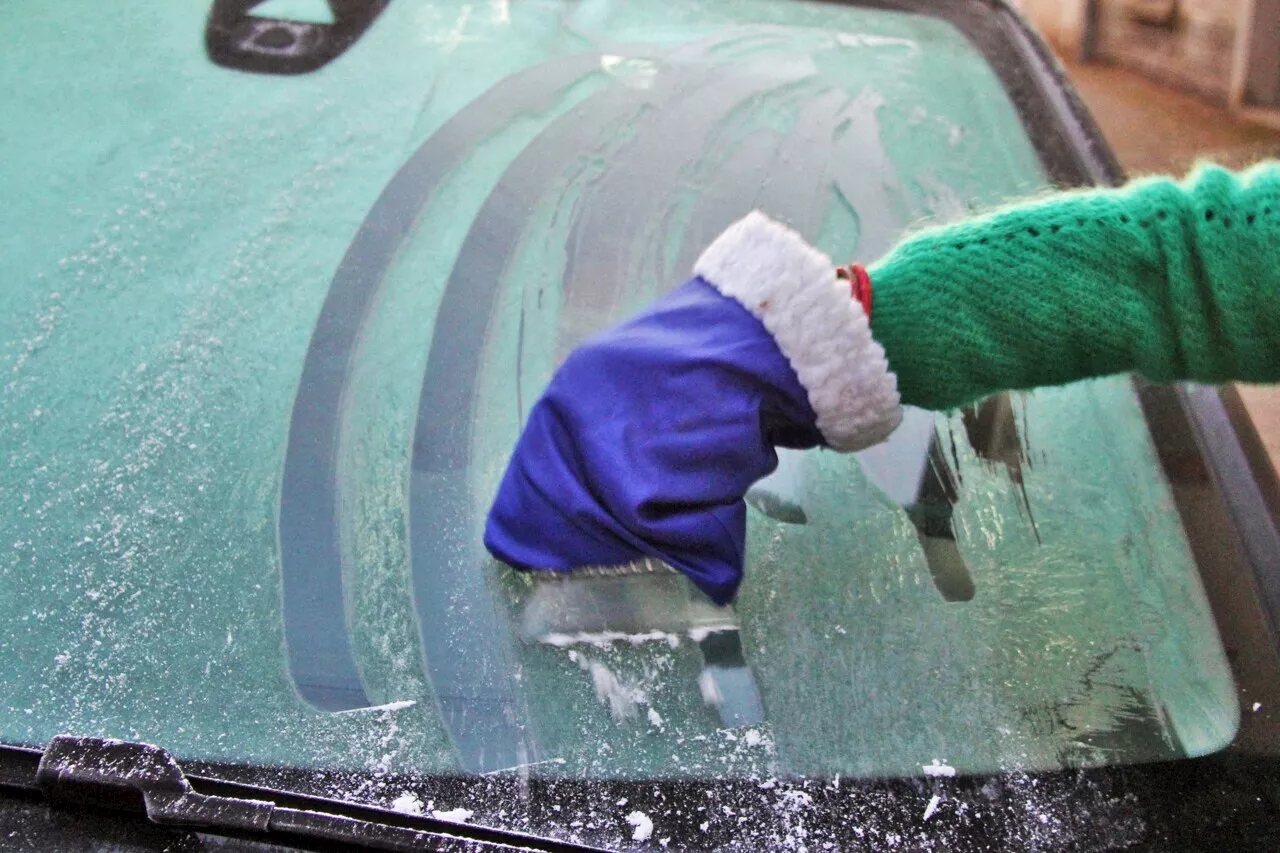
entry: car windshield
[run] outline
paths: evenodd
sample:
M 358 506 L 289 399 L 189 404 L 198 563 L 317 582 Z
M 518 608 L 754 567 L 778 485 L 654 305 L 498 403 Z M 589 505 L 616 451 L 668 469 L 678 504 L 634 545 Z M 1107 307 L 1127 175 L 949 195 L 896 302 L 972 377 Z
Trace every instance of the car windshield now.
M 1240 720 L 1231 672 L 1131 381 L 1116 378 L 991 400 L 965 413 L 911 413 L 888 444 L 862 454 L 792 453 L 752 497 L 745 585 L 731 610 L 714 609 L 680 578 L 659 571 L 561 584 L 536 580 L 496 564 L 480 544 L 483 518 L 529 406 L 573 344 L 681 282 L 710 238 L 754 207 L 789 223 L 838 260 L 875 260 L 907 229 L 1045 190 L 1051 179 L 1005 86 L 973 43 L 943 18 L 838 4 L 749 0 L 684 2 L 221 0 L 208 5 L 120 0 L 103 9 L 54 0 L 1 6 L 5 104 L 0 307 L 0 530 L 0 740 L 37 746 L 63 731 L 161 743 L 181 759 L 381 774 L 521 773 L 575 779 L 870 777 L 1047 769 L 1204 755 L 1230 743 Z

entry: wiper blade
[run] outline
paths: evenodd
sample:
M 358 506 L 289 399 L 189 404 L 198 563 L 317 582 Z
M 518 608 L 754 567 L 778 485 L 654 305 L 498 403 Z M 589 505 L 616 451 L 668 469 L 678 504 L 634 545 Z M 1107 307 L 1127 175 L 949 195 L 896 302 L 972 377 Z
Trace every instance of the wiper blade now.
M 0 745 L 0 787 L 14 787 L 41 794 L 53 805 L 103 808 L 143 815 L 152 823 L 278 843 L 342 842 L 356 849 L 399 851 L 546 851 L 550 853 L 603 853 L 599 848 L 483 826 L 395 812 L 365 806 L 186 775 L 170 752 L 148 744 L 89 737 L 57 736 L 41 751 Z M 298 803 L 305 800 L 306 808 L 285 807 L 280 802 Z

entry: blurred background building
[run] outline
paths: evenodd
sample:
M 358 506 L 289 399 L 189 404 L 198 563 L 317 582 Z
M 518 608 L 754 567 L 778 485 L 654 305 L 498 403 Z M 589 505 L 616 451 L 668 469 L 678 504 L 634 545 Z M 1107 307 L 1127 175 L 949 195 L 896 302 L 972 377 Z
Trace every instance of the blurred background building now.
M 1085 62 L 1102 61 L 1133 69 L 1154 80 L 1198 95 L 1207 101 L 1240 112 L 1258 112 L 1256 119 L 1280 125 L 1275 113 L 1280 106 L 1280 0 L 1014 0 L 1016 4 L 1050 42 L 1063 53 Z

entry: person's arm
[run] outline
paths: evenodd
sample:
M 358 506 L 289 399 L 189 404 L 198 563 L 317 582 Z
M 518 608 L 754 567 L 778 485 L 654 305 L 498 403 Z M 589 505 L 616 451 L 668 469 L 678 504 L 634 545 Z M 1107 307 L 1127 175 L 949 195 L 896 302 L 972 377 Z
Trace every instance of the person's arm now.
M 1280 381 L 1280 167 L 1265 164 L 1237 178 L 1222 169 L 1205 168 L 1181 184 L 1164 179 L 1143 180 L 1122 189 L 1061 193 L 909 237 L 869 270 L 870 289 L 858 270 L 855 285 L 838 279 L 831 260 L 788 229 L 757 212 L 732 226 L 707 249 L 695 266 L 695 278 L 635 317 L 596 336 L 569 357 L 531 412 L 488 517 L 484 541 L 494 555 L 518 568 L 563 571 L 655 557 L 685 573 L 718 604 L 732 600 L 742 579 L 746 489 L 776 468 L 775 446 L 858 450 L 886 438 L 900 420 L 900 403 L 944 411 L 1003 390 L 1026 389 L 1133 370 L 1155 379 Z
M 885 350 L 904 403 L 935 410 L 951 409 L 1000 391 L 1056 385 L 1091 377 L 1134 371 L 1154 381 L 1275 381 L 1280 379 L 1280 166 L 1265 163 L 1238 177 L 1220 167 L 1204 167 L 1180 184 L 1163 177 L 1138 181 L 1122 189 L 1062 193 L 919 234 L 904 241 L 869 271 L 873 289 L 872 331 Z

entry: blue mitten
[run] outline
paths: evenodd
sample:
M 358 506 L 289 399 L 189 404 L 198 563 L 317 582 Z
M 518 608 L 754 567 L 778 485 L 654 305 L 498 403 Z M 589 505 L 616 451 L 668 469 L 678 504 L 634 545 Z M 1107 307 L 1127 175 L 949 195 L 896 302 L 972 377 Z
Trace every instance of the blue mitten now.
M 653 556 L 685 574 L 718 605 L 732 600 L 743 577 L 746 490 L 778 464 L 774 447 L 806 448 L 821 445 L 845 452 L 861 449 L 886 438 L 901 418 L 896 381 L 871 334 L 865 312 L 827 256 L 808 246 L 797 234 L 755 212 L 726 230 L 698 260 L 693 278 L 638 315 L 590 339 L 569 356 L 530 413 L 489 515 L 484 543 L 496 557 L 519 569 L 567 571 L 586 566 L 614 566 Z

